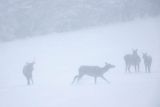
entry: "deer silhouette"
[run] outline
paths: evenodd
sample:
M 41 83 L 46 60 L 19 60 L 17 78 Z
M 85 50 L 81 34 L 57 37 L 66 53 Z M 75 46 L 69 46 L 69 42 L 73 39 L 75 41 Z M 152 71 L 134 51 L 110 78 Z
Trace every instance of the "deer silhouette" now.
M 97 79 L 99 77 L 100 77 L 104 80 L 109 83 L 109 82 L 103 75 L 110 69 L 115 67 L 116 66 L 107 63 L 106 62 L 104 67 L 94 66 L 80 66 L 79 70 L 79 74 L 74 77 L 72 84 L 77 80 L 78 83 L 79 81 L 84 75 L 88 75 L 89 76 L 94 77 L 94 81 L 96 85 Z
M 139 67 L 141 60 L 137 52 L 138 50 L 137 49 L 132 51 L 134 52 L 132 54 L 128 54 L 124 56 L 124 58 L 126 66 L 126 72 L 130 72 L 130 67 L 133 66 L 134 66 L 136 72 L 139 72 Z
M 26 63 L 23 68 L 23 73 L 27 80 L 27 84 L 30 85 L 31 81 L 33 85 L 32 71 L 33 73 L 33 67 L 35 63 L 36 62 L 32 62 L 30 63 Z
M 145 67 L 145 71 L 148 72 L 150 72 L 152 61 L 152 57 L 148 55 L 146 54 L 148 53 L 143 53 L 143 59 Z

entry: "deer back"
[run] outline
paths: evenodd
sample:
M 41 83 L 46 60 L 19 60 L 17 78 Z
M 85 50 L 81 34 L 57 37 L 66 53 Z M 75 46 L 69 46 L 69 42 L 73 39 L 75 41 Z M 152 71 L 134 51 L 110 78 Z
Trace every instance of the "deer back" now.
M 96 66 L 81 66 L 79 69 L 79 74 L 84 74 L 91 75 L 95 76 L 93 75 L 101 75 L 103 70 L 103 68 Z

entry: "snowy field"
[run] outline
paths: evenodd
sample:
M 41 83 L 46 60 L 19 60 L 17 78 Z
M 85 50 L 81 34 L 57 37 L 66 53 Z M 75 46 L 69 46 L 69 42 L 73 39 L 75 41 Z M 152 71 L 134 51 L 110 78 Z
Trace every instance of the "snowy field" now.
M 71 32 L 61 33 L 52 33 L 54 34 L 39 37 L 29 38 L 0 44 L 0 107 L 160 107 L 160 17 L 155 18 L 143 19 L 137 19 L 136 21 L 114 24 L 107 26 L 98 27 Z M 87 76 L 83 77 L 79 83 L 71 85 L 71 83 L 74 77 L 78 72 L 78 68 L 82 65 L 95 65 L 103 67 L 106 61 L 116 66 L 115 68 L 108 71 L 105 76 L 111 83 L 109 84 L 99 78 L 96 86 L 94 83 L 94 78 Z M 153 61 L 151 73 L 145 73 L 144 66 L 142 60 L 140 67 L 140 73 L 135 73 L 133 68 L 131 73 L 125 73 L 125 66 L 123 57 L 125 54 L 132 53 L 132 49 L 138 49 L 138 53 L 142 58 L 142 53 L 146 52 L 153 57 Z M 34 84 L 27 87 L 25 78 L 22 73 L 22 69 L 25 63 L 33 61 L 35 60 L 34 80 Z

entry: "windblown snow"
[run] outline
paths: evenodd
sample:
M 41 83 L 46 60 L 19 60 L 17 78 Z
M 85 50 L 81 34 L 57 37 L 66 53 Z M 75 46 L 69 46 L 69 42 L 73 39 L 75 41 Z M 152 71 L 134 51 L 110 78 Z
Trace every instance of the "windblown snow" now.
M 155 18 L 140 19 L 130 22 L 121 23 L 87 29 L 72 32 L 60 33 L 55 33 L 44 36 L 24 39 L 0 44 L 0 107 L 160 107 L 160 31 L 160 17 Z M 82 65 L 98 66 L 103 67 L 106 61 L 107 62 L 116 66 L 114 69 L 110 69 L 104 76 L 111 82 L 109 84 L 99 78 L 96 85 L 94 83 L 94 78 L 85 75 L 77 84 L 71 84 L 74 76 L 78 74 L 78 68 Z M 135 73 L 133 68 L 131 69 L 132 73 L 125 73 L 124 55 L 132 53 L 132 49 L 138 49 L 138 54 L 141 56 L 140 73 Z M 25 63 L 35 60 L 34 72 L 33 73 L 34 84 L 30 86 L 27 86 L 26 80 L 22 73 L 22 70 Z M 151 73 L 145 73 L 142 54 L 146 52 L 151 55 L 153 59 Z

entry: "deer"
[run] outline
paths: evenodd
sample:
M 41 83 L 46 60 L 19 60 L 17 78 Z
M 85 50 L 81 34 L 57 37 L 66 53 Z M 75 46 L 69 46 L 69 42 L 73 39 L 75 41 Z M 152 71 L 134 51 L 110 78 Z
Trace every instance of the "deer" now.
M 116 67 L 114 65 L 107 63 L 106 62 L 104 67 L 94 66 L 90 66 L 84 65 L 79 67 L 79 74 L 74 77 L 72 84 L 77 80 L 78 83 L 80 79 L 85 75 L 86 75 L 90 76 L 94 78 L 94 82 L 96 85 L 97 81 L 98 76 L 99 77 L 106 81 L 108 84 L 109 82 L 103 75 L 110 69 Z
M 152 61 L 152 57 L 146 53 L 143 53 L 143 58 L 145 69 L 146 72 L 150 72 Z
M 33 85 L 32 71 L 33 73 L 34 68 L 33 67 L 35 63 L 34 61 L 29 63 L 28 62 L 24 65 L 23 70 L 23 75 L 26 77 L 27 81 L 27 85 L 30 85 L 32 83 Z
M 132 54 L 128 54 L 124 56 L 124 58 L 126 66 L 126 72 L 130 72 L 130 68 L 132 65 L 135 69 L 135 72 L 139 72 L 139 68 L 141 60 L 140 57 L 137 52 L 139 50 L 136 49 L 134 50 L 133 50 Z

